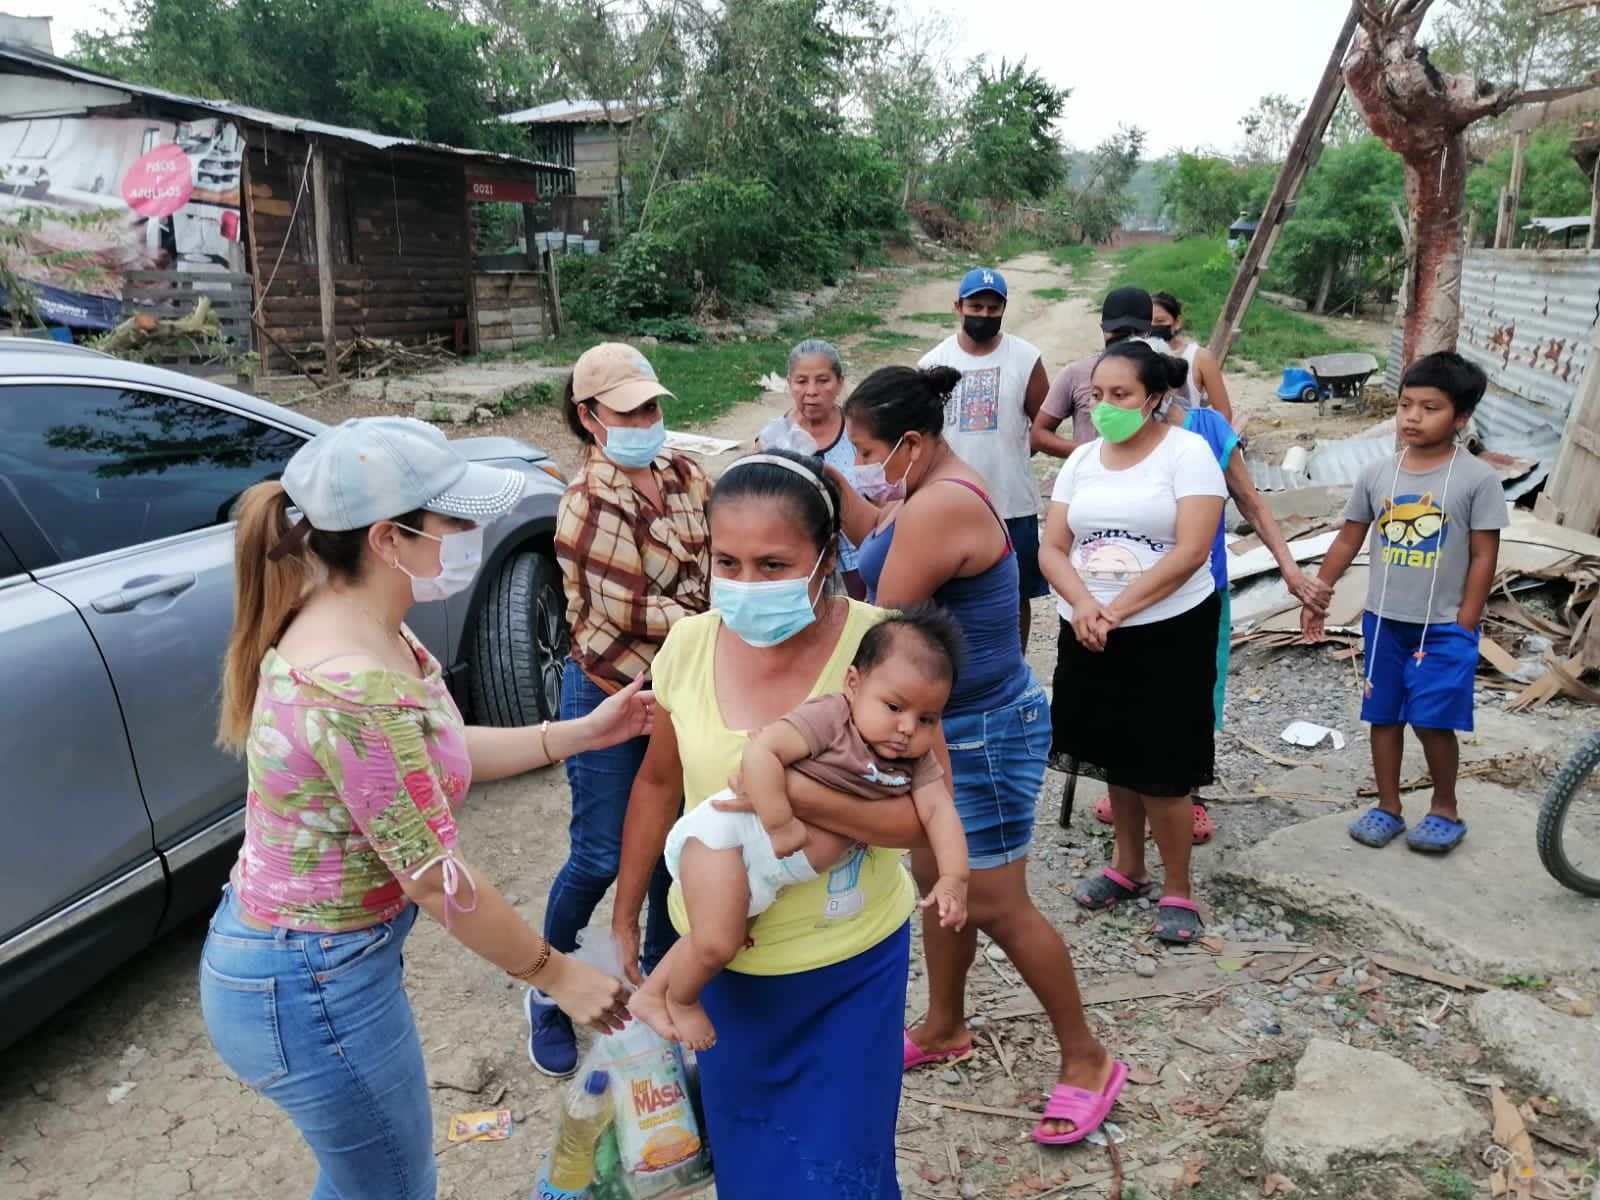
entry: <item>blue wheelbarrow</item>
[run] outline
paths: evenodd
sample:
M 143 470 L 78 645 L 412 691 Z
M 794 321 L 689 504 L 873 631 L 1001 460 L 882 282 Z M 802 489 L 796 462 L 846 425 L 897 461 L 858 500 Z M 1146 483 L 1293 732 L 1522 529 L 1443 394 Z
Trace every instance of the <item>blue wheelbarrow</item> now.
M 1278 398 L 1285 401 L 1310 403 L 1320 401 L 1326 397 L 1310 370 L 1298 367 L 1289 367 L 1284 370 L 1283 379 L 1276 391 Z

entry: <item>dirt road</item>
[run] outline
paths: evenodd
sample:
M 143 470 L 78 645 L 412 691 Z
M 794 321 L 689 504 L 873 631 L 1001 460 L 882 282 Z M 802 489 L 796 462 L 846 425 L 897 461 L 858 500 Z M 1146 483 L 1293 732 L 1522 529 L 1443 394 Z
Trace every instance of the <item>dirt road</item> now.
M 220 1197 L 281 1200 L 310 1192 L 312 1159 L 277 1110 L 239 1085 L 215 1059 L 199 1019 L 195 970 L 204 924 L 198 921 L 136 959 L 20 1045 L 0 1055 L 0 1196 L 16 1200 Z M 442 1195 L 449 1200 L 504 1200 L 527 1195 L 556 1110 L 557 1088 L 533 1073 L 526 1059 L 519 989 L 423 920 L 407 946 L 407 978 L 432 1077 Z M 1245 977 L 1218 975 L 1204 1014 L 1181 1018 L 1189 1029 L 1216 1009 L 1228 1035 L 1180 1044 L 1177 1002 L 1097 1009 L 1096 1024 L 1128 1060 L 1145 1064 L 1138 1107 L 1117 1118 L 1137 1128 L 1132 1146 L 1154 1171 L 1174 1164 L 1159 1150 L 1185 1127 L 1169 1105 L 1189 1090 L 1213 1096 L 1266 1055 L 1297 1053 L 1300 1039 L 1343 1018 L 1318 1006 L 1275 1023 L 1242 1006 L 1276 1002 L 1265 986 L 1226 991 Z M 1026 1120 L 908 1102 L 902 1116 L 901 1164 L 906 1181 L 925 1196 L 1033 1195 L 1075 1174 L 1087 1182 L 1104 1167 L 1104 1153 L 1090 1148 L 1041 1155 L 1025 1140 Z M 568 797 L 564 774 L 551 770 L 474 789 L 460 817 L 463 846 L 475 864 L 538 921 L 549 882 L 564 856 Z M 991 1020 L 992 1050 L 976 1065 L 909 1081 L 909 1093 L 1017 1111 L 1036 1103 L 1052 1072 L 1050 1039 L 1003 955 L 991 947 L 978 966 L 973 1004 Z M 1061 780 L 1053 775 L 1040 804 L 1039 841 L 1033 863 L 1036 894 L 1049 916 L 1072 937 L 1086 984 L 1144 977 L 1149 950 L 1138 922 L 1102 921 L 1084 929 L 1066 894 L 1072 880 L 1101 859 L 1101 832 L 1084 817 L 1070 833 L 1054 827 Z M 1040 255 L 1006 264 L 1012 299 L 1006 327 L 1039 344 L 1052 371 L 1100 343 L 1092 298 L 1100 284 L 1075 285 Z M 898 298 L 889 325 L 932 344 L 950 328 L 912 317 L 950 309 L 956 267 L 948 278 L 912 287 Z M 518 1125 L 510 1141 L 450 1147 L 442 1137 L 449 1113 L 496 1107 L 512 1108 Z M 1334 938 L 1235 898 L 1212 920 L 1258 926 L 1265 938 Z M 729 413 L 704 432 L 746 439 L 785 403 L 768 396 Z M 1033 664 L 1048 679 L 1055 633 L 1047 601 L 1037 604 Z M 1307 667 L 1263 664 L 1258 683 L 1274 704 Z M 1270 384 L 1245 378 L 1238 391 L 1244 406 L 1270 417 Z M 1064 285 L 1066 300 L 1043 300 L 1032 292 Z M 1292 806 L 1268 810 L 1278 825 L 1296 818 Z M 1233 790 L 1260 786 L 1242 767 Z M 1261 726 L 1280 722 L 1278 709 L 1261 708 Z M 909 362 L 920 352 L 909 346 L 887 357 Z M 1460 1033 L 1447 1021 L 1445 1050 Z M 851 362 L 857 377 L 877 362 Z M 1392 988 L 1397 1011 L 1408 994 Z M 913 978 L 913 1010 L 922 984 Z

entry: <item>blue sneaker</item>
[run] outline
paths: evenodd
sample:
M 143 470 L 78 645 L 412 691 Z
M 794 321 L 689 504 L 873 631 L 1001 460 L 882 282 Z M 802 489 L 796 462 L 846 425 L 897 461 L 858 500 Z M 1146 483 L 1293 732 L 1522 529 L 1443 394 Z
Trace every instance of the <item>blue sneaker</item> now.
M 567 1078 L 575 1073 L 578 1060 L 576 1038 L 572 1023 L 553 1001 L 548 1000 L 537 988 L 529 988 L 524 995 L 524 1007 L 529 1026 L 528 1053 L 533 1066 L 544 1075 L 555 1078 Z

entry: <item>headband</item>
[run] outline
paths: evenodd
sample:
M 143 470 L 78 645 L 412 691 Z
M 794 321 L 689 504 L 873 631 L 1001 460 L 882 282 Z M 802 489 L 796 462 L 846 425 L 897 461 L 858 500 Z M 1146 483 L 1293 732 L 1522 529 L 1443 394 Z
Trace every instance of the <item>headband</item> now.
M 777 466 L 797 474 L 815 487 L 822 496 L 830 519 L 835 516 L 834 504 L 825 485 L 815 472 L 789 459 L 776 455 L 756 453 L 739 458 L 724 471 L 724 475 L 743 465 L 752 464 L 764 464 Z

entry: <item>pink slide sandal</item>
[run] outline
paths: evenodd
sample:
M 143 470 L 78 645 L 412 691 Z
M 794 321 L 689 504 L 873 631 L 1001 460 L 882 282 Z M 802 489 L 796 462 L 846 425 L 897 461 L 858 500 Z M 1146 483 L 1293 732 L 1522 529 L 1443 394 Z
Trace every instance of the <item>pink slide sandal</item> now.
M 913 1042 L 908 1032 L 903 1035 L 903 1072 L 934 1064 L 953 1064 L 971 1058 L 973 1051 L 972 1043 L 950 1050 L 934 1052 L 924 1051 Z
M 1040 1124 L 1032 1131 L 1033 1140 L 1042 1145 L 1069 1145 L 1081 1141 L 1103 1124 L 1115 1103 L 1128 1077 L 1127 1067 L 1120 1061 L 1113 1061 L 1112 1072 L 1102 1092 L 1095 1093 L 1060 1083 L 1052 1090 Z M 1044 1131 L 1044 1121 L 1071 1121 L 1074 1127 L 1066 1133 L 1052 1134 Z

